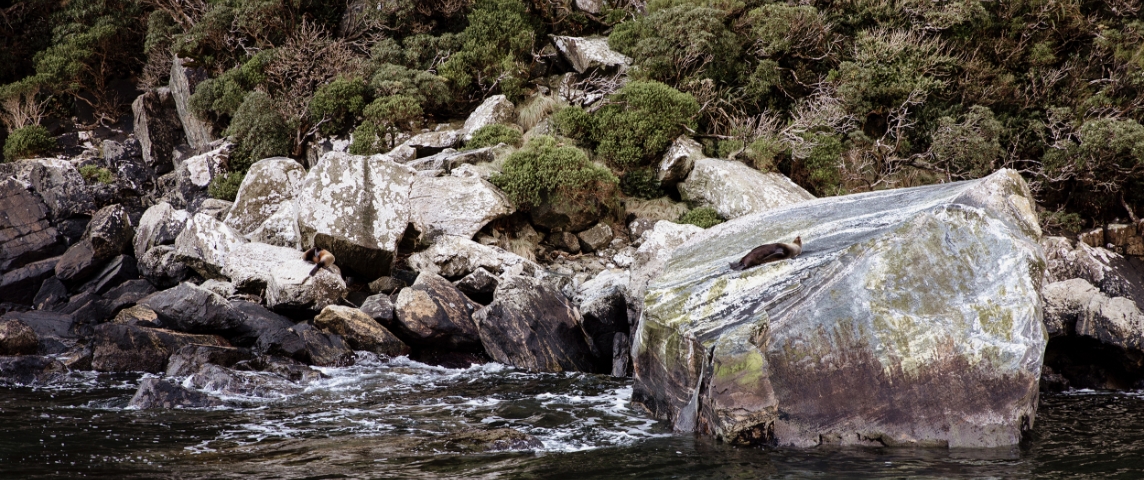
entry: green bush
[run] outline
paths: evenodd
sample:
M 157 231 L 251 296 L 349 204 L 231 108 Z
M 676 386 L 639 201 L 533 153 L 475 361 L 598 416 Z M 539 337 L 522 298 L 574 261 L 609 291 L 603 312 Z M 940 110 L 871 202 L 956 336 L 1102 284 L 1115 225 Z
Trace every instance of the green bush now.
M 440 66 L 439 73 L 451 81 L 453 87 L 461 93 L 475 88 L 479 94 L 476 98 L 484 98 L 484 93 L 497 89 L 513 100 L 518 100 L 524 93 L 523 87 L 528 78 L 527 63 L 530 59 L 536 35 L 527 7 L 521 0 L 477 0 L 471 12 L 467 15 L 468 25 L 460 35 L 462 47 Z
M 103 184 L 110 184 L 114 183 L 114 178 L 111 172 L 106 168 L 93 165 L 86 165 L 79 168 L 79 172 L 84 179 L 88 182 L 97 181 Z
M 618 180 L 608 169 L 591 163 L 584 152 L 576 147 L 559 145 L 553 137 L 539 136 L 532 139 L 521 149 L 513 153 L 504 163 L 502 173 L 490 178 L 491 182 L 504 191 L 519 208 L 526 210 L 547 203 L 564 206 L 573 211 L 586 211 L 597 212 L 604 206 L 614 202 Z
M 712 207 L 699 207 L 689 211 L 680 217 L 678 223 L 683 224 L 690 224 L 698 226 L 702 228 L 709 228 L 725 221 Z
M 246 172 L 233 172 L 217 175 L 213 178 L 208 186 L 208 194 L 213 198 L 234 202 L 236 198 L 242 182 L 245 177 Z
M 1067 137 L 1058 139 L 1052 148 L 1044 156 L 1044 175 L 1057 181 L 1057 188 L 1066 189 L 1073 194 L 1082 192 L 1086 195 L 1071 195 L 1077 204 L 1087 210 L 1103 212 L 1119 207 L 1120 195 L 1139 193 L 1130 191 L 1130 186 L 1144 179 L 1144 126 L 1132 119 L 1101 118 L 1085 121 Z
M 386 63 L 381 65 L 376 68 L 370 81 L 370 86 L 374 91 L 375 97 L 402 96 L 410 97 L 417 101 L 419 106 L 434 109 L 448 103 L 452 99 L 448 86 L 443 78 L 425 71 L 415 70 L 398 65 Z
M 938 122 L 938 128 L 933 134 L 930 152 L 936 165 L 945 166 L 947 170 L 959 177 L 968 178 L 979 178 L 987 175 L 996 169 L 997 165 L 1006 153 L 1000 142 L 1001 134 L 1004 128 L 987 106 L 972 106 L 959 122 L 951 116 L 941 117 Z
M 236 112 L 226 133 L 236 145 L 230 156 L 230 170 L 236 172 L 244 172 L 255 162 L 262 159 L 277 156 L 290 155 L 292 143 L 290 135 L 290 129 L 283 118 L 276 110 L 273 102 L 267 94 L 256 91 L 248 94 Z
M 626 172 L 621 178 L 620 186 L 622 191 L 626 196 L 648 199 L 654 199 L 663 196 L 664 194 L 654 168 L 639 168 Z
M 633 58 L 635 66 L 639 66 L 637 74 L 653 80 L 681 83 L 691 78 L 710 78 L 723 81 L 734 80 L 741 65 L 739 61 L 742 42 L 724 23 L 729 13 L 720 9 L 691 4 L 683 4 L 664 8 L 649 9 L 649 14 L 616 26 L 609 37 L 609 44 L 612 48 Z
M 38 125 L 30 125 L 15 130 L 10 133 L 5 143 L 3 151 L 5 159 L 9 161 L 39 156 L 55 148 L 57 143 L 45 127 Z
M 363 112 L 363 120 L 354 132 L 354 138 L 349 150 L 351 154 L 368 155 L 384 152 L 394 147 L 399 133 L 410 130 L 423 114 L 420 104 L 415 98 L 405 95 L 394 95 L 377 99 L 368 105 Z
M 216 78 L 205 80 L 196 86 L 195 91 L 189 99 L 189 105 L 192 111 L 202 117 L 228 118 L 236 114 L 250 92 L 266 81 L 265 69 L 273 59 L 274 54 L 272 50 L 260 52 L 241 65 L 225 72 Z
M 520 146 L 522 135 L 520 131 L 515 128 L 506 125 L 498 124 L 492 124 L 480 128 L 474 132 L 470 140 L 466 144 L 464 148 L 468 150 L 477 149 L 489 146 L 493 146 L 503 143 L 515 146 Z
M 349 79 L 339 78 L 318 88 L 309 104 L 309 111 L 312 118 L 315 122 L 326 121 L 320 125 L 321 132 L 327 135 L 332 135 L 346 132 L 354 124 L 356 117 L 362 115 L 370 91 L 361 79 Z
M 844 192 L 841 175 L 842 169 L 841 156 L 845 149 L 841 140 L 836 136 L 822 132 L 804 133 L 803 138 L 813 145 L 808 156 L 802 161 L 809 174 L 810 184 L 812 192 L 819 196 L 839 195 Z
M 870 30 L 859 32 L 856 38 L 854 58 L 840 63 L 837 75 L 838 93 L 846 104 L 849 111 L 862 115 L 872 112 L 884 113 L 898 107 L 913 97 L 913 101 L 921 101 L 943 89 L 946 84 L 945 76 L 954 68 L 954 59 L 944 53 L 945 46 L 940 42 L 911 31 Z

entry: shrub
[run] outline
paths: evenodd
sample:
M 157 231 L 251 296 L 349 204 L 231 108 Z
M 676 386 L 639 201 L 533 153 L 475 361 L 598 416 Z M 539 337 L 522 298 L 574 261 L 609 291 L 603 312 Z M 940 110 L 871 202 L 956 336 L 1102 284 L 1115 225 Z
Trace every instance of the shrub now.
M 846 104 L 849 111 L 864 115 L 871 112 L 885 113 L 903 104 L 913 96 L 915 101 L 919 101 L 943 88 L 947 82 L 941 78 L 953 68 L 954 59 L 944 53 L 945 48 L 942 43 L 911 31 L 876 30 L 858 32 L 853 60 L 841 62 L 838 71 L 838 93 Z
M 584 152 L 577 148 L 558 144 L 554 138 L 547 136 L 538 136 L 529 141 L 524 147 L 511 155 L 504 163 L 502 173 L 490 178 L 491 182 L 504 191 L 518 207 L 525 210 L 547 203 L 562 205 L 573 211 L 588 211 L 597 212 L 602 206 L 613 203 L 618 180 L 608 169 L 592 164 Z
M 320 127 L 322 133 L 329 135 L 345 132 L 352 126 L 356 118 L 362 114 L 367 102 L 369 92 L 364 82 L 359 79 L 346 79 L 340 78 L 318 88 L 309 104 L 309 111 L 312 118 L 315 122 L 325 121 Z
M 718 80 L 733 81 L 737 75 L 742 42 L 726 26 L 724 22 L 729 12 L 711 7 L 684 4 L 650 11 L 648 15 L 617 25 L 609 37 L 609 45 L 614 49 L 632 58 L 635 65 L 639 67 L 638 74 L 654 80 L 680 82 L 689 78 L 710 78 Z
M 987 106 L 973 106 L 960 122 L 949 116 L 939 118 L 937 130 L 933 133 L 930 151 L 935 165 L 944 166 L 946 170 L 959 177 L 968 178 L 979 178 L 987 175 L 995 169 L 996 164 L 1006 153 L 1000 142 L 1000 136 L 1004 128 Z
M 448 86 L 443 78 L 424 71 L 410 69 L 399 65 L 391 64 L 381 64 L 374 72 L 370 81 L 370 86 L 374 91 L 374 96 L 381 97 L 402 95 L 413 98 L 420 106 L 432 109 L 445 105 L 451 100 L 450 92 Z
M 245 172 L 254 162 L 269 157 L 289 155 L 292 144 L 289 128 L 282 116 L 275 110 L 273 102 L 267 94 L 257 91 L 248 93 L 235 114 L 231 124 L 226 133 L 236 145 L 230 157 L 230 170 L 237 172 Z
M 225 72 L 217 78 L 205 80 L 196 86 L 195 91 L 189 99 L 189 106 L 198 116 L 207 117 L 223 118 L 235 115 L 245 100 L 248 94 L 266 81 L 265 69 L 273 59 L 273 50 L 265 50 L 257 54 L 241 65 Z
M 56 147 L 56 142 L 45 127 L 38 125 L 29 125 L 12 131 L 6 140 L 3 151 L 5 159 L 9 161 L 25 158 L 31 158 L 48 152 Z
M 500 124 L 493 124 L 482 127 L 474 132 L 471 139 L 466 144 L 465 149 L 476 149 L 503 143 L 515 146 L 519 146 L 522 139 L 522 135 L 520 131 L 512 127 Z
M 350 154 L 368 155 L 378 153 L 394 147 L 399 132 L 410 130 L 415 122 L 419 120 L 423 113 L 419 104 L 415 98 L 404 95 L 394 95 L 375 100 L 366 107 L 363 112 L 364 119 L 354 133 L 354 140 L 350 147 Z
M 525 5 L 521 0 L 477 0 L 467 17 L 469 24 L 460 35 L 462 47 L 440 66 L 439 71 L 442 76 L 450 80 L 455 88 L 462 92 L 474 87 L 481 94 L 476 97 L 485 98 L 484 94 L 497 88 L 512 100 L 517 100 L 522 96 L 524 83 L 528 78 L 527 62 L 530 58 L 536 34 Z
M 86 165 L 79 168 L 79 172 L 84 179 L 88 182 L 97 181 L 103 184 L 112 184 L 114 180 L 112 173 L 106 168 L 93 165 Z
M 809 143 L 813 145 L 803 163 L 808 172 L 812 191 L 818 196 L 838 195 L 842 193 L 841 156 L 845 149 L 841 141 L 837 136 L 822 132 L 804 133 L 803 138 Z
M 690 224 L 698 226 L 702 228 L 707 228 L 724 222 L 724 220 L 712 207 L 700 207 L 691 210 L 680 217 L 678 223 L 685 224 Z
M 233 202 L 236 199 L 238 191 L 245 176 L 245 172 L 232 172 L 218 175 L 213 178 L 208 186 L 208 193 L 212 198 L 224 200 Z
M 651 168 L 638 168 L 627 172 L 622 176 L 620 186 L 623 193 L 628 196 L 646 199 L 653 199 L 665 195 L 657 178 L 655 169 Z
M 1105 210 L 1124 195 L 1132 184 L 1144 180 L 1144 126 L 1133 119 L 1101 118 L 1084 121 L 1079 127 L 1063 138 L 1058 138 L 1052 148 L 1044 155 L 1043 174 L 1059 188 L 1089 193 L 1086 195 L 1071 195 L 1075 202 L 1086 202 L 1085 209 L 1098 211 Z

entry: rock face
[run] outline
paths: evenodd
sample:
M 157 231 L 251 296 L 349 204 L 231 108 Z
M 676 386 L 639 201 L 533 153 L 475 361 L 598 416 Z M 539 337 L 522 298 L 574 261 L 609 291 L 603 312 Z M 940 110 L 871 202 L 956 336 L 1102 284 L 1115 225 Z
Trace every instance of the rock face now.
M 339 266 L 349 266 L 367 276 L 377 277 L 389 273 L 397 246 L 405 231 L 409 220 L 408 198 L 415 174 L 414 170 L 392 162 L 381 156 L 367 157 L 331 152 L 322 157 L 322 161 L 307 173 L 295 201 L 303 246 L 315 245 L 329 250 L 335 255 Z
M 51 212 L 52 218 L 57 221 L 81 214 L 86 214 L 95 209 L 95 204 L 84 180 L 76 168 L 69 161 L 56 159 L 37 159 L 27 161 L 30 166 L 29 179 L 35 191 L 39 193 Z
M 630 348 L 615 348 L 621 345 L 629 345 L 628 338 L 630 334 L 629 313 L 626 291 L 630 278 L 628 272 L 619 270 L 605 270 L 591 280 L 581 285 L 576 298 L 582 317 L 583 328 L 586 333 L 596 361 L 596 372 L 609 372 L 616 376 L 622 377 L 628 374 Z
M 48 207 L 21 183 L 13 178 L 0 181 L 0 272 L 5 272 L 24 265 L 30 262 L 48 257 L 61 251 L 58 232 L 48 221 Z
M 1107 249 L 1092 247 L 1082 242 L 1076 242 L 1060 237 L 1046 237 L 1041 241 L 1048 264 L 1046 275 L 1046 283 L 1052 283 L 1077 278 L 1084 279 L 1110 297 L 1126 297 L 1135 302 L 1138 308 L 1144 309 L 1144 278 L 1141 271 L 1123 256 Z
M 476 324 L 471 316 L 478 306 L 471 301 L 456 287 L 440 276 L 432 273 L 422 272 L 411 287 L 401 290 L 394 305 L 396 320 L 395 328 L 405 337 L 415 344 L 430 347 L 441 347 L 449 349 L 473 349 L 481 344 Z
M 392 357 L 408 354 L 410 350 L 403 342 L 361 310 L 354 308 L 336 305 L 330 305 L 323 309 L 321 313 L 314 319 L 314 325 L 336 334 L 343 336 L 353 350 L 363 350 Z
M 581 327 L 578 314 L 563 295 L 535 278 L 513 276 L 502 281 L 498 287 L 494 301 L 474 315 L 480 330 L 480 338 L 485 349 L 496 361 L 533 372 L 594 371 L 593 356 Z
M 821 443 L 987 447 L 1016 444 L 1033 422 L 1046 337 L 1041 318 L 1039 291 L 1045 264 L 1038 242 L 1040 231 L 1028 188 L 1016 172 L 1003 169 L 981 180 L 809 201 L 715 226 L 674 251 L 662 274 L 648 285 L 645 308 L 633 347 L 635 376 L 633 399 L 661 418 L 670 419 L 677 431 L 696 431 L 739 444 L 768 443 L 809 447 Z M 797 236 L 805 240 L 802 256 L 741 271 L 732 271 L 728 266 L 755 245 Z
M 433 273 L 448 278 L 460 278 L 482 267 L 491 272 L 502 273 L 507 269 L 519 267 L 527 274 L 531 275 L 542 270 L 538 264 L 494 246 L 483 245 L 462 237 L 446 236 L 439 239 L 427 249 L 410 256 L 409 263 L 416 271 Z
M 1044 322 L 1051 339 L 1045 354 L 1045 370 L 1054 372 L 1055 381 L 1077 388 L 1088 388 L 1122 390 L 1136 388 L 1144 376 L 1144 314 L 1131 299 L 1124 297 L 1110 297 L 1084 279 L 1075 278 L 1046 285 L 1042 293 L 1044 301 Z
M 758 213 L 788 205 L 814 199 L 812 195 L 781 174 L 775 173 L 763 173 L 739 162 L 710 158 L 705 158 L 697 161 L 687 179 L 678 186 L 683 199 L 693 203 L 700 207 L 705 206 L 713 208 L 725 219 L 733 219 L 749 214 Z
M 160 202 L 145 211 L 139 222 L 133 243 L 134 253 L 137 258 L 142 258 L 145 253 L 154 246 L 173 244 L 176 239 L 183 229 L 190 217 L 185 210 L 176 210 L 168 202 Z
M 134 116 L 134 134 L 140 143 L 142 156 L 147 165 L 154 169 L 155 174 L 160 175 L 170 172 L 173 168 L 173 155 L 175 146 L 182 143 L 183 133 L 174 99 L 168 87 L 142 93 L 131 105 Z
M 687 136 L 680 136 L 673 143 L 659 164 L 657 171 L 657 178 L 663 185 L 674 185 L 687 178 L 694 166 L 695 161 L 703 158 L 702 145 Z
M 583 73 L 590 69 L 616 67 L 624 68 L 631 63 L 631 59 L 622 54 L 611 50 L 606 37 L 582 37 L 552 36 L 553 42 L 562 55 L 567 59 L 578 73 Z
M 197 85 L 208 78 L 207 72 L 199 68 L 190 68 L 183 65 L 186 60 L 175 56 L 173 61 L 170 82 L 170 89 L 185 135 L 187 143 L 197 152 L 203 152 L 214 138 L 209 124 L 195 115 L 191 110 L 189 105 L 190 97 L 194 92 Z
M 107 323 L 96 326 L 94 330 L 92 368 L 97 371 L 112 372 L 141 371 L 155 373 L 160 373 L 166 370 L 168 358 L 182 347 L 188 345 L 230 346 L 225 340 L 215 335 L 195 335 L 157 328 L 149 328 L 126 324 Z
M 505 95 L 494 95 L 484 100 L 481 105 L 476 108 L 466 121 L 463 127 L 463 140 L 467 142 L 472 138 L 472 134 L 477 130 L 486 126 L 499 123 L 506 123 L 511 122 L 515 113 L 515 106 L 509 101 Z
M 417 177 L 414 181 L 409 199 L 412 220 L 417 229 L 431 238 L 441 234 L 471 238 L 489 222 L 513 213 L 514 209 L 504 193 L 486 181 L 478 178 L 464 178 L 449 176 L 442 177 Z
M 261 160 L 252 165 L 243 180 L 232 208 L 225 218 L 224 223 L 232 227 L 245 236 L 255 230 L 293 198 L 306 172 L 302 165 L 292 159 L 283 157 L 275 157 Z

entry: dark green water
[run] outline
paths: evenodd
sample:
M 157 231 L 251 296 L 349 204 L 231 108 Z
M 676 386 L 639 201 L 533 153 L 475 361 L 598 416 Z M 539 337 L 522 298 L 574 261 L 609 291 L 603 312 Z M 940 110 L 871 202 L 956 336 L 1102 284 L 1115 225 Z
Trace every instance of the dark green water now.
M 626 406 L 631 383 L 587 375 L 540 375 L 519 373 L 494 364 L 466 369 L 443 369 L 400 359 L 389 362 L 366 358 L 353 368 L 324 370 L 328 378 L 306 385 L 302 391 L 283 396 L 261 397 L 224 396 L 236 406 L 207 410 L 138 411 L 124 408 L 135 390 L 139 376 L 76 375 L 67 383 L 47 388 L 0 388 L 0 477 L 7 478 L 535 478 L 539 479 L 626 478 L 952 478 L 1144 478 L 1144 393 L 1074 392 L 1043 397 L 1035 430 L 1021 447 L 997 450 L 859 449 L 745 449 L 669 432 Z M 459 431 L 507 427 L 533 434 L 545 444 L 538 452 L 462 453 L 443 440 Z

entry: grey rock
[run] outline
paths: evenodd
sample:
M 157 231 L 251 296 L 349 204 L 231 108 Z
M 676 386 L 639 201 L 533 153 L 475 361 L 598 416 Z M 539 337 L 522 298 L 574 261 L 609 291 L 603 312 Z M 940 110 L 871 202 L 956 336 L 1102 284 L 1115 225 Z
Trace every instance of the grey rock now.
M 33 329 L 18 319 L 11 319 L 0 321 L 0 356 L 25 355 L 31 355 L 37 353 L 39 346 L 39 341 Z
M 629 311 L 626 293 L 630 279 L 628 272 L 619 270 L 605 270 L 579 287 L 575 300 L 579 306 L 584 331 L 587 337 L 596 361 L 595 372 L 613 372 L 617 363 L 616 355 L 619 354 L 620 371 L 627 371 L 623 364 L 630 364 L 629 351 L 617 350 L 614 341 L 618 333 L 624 335 L 624 342 L 631 332 L 629 321 Z
M 574 233 L 563 231 L 561 232 L 554 232 L 549 234 L 546 239 L 546 243 L 560 250 L 575 254 L 581 252 L 581 243 L 578 237 Z
M 174 209 L 168 202 L 161 202 L 145 210 L 137 225 L 133 246 L 136 258 L 140 258 L 153 247 L 160 245 L 166 245 L 173 244 L 178 235 L 182 231 L 190 217 L 186 211 Z
M 441 171 L 448 173 L 462 165 L 469 165 L 494 161 L 498 148 L 494 146 L 471 150 L 459 151 L 449 148 L 433 155 L 408 161 L 404 164 L 422 173 L 430 171 Z
M 273 333 L 259 339 L 258 350 L 274 355 L 279 355 L 290 358 L 306 364 L 318 366 L 345 366 L 352 365 L 355 360 L 355 356 L 343 338 L 339 335 L 325 333 L 306 323 L 299 323 L 289 329 Z
M 0 276 L 0 290 L 3 294 L 3 300 L 23 304 L 30 304 L 34 302 L 35 296 L 45 281 L 53 277 L 59 257 L 55 257 L 30 263 L 21 267 L 8 271 Z
M 82 287 L 77 291 L 89 291 L 101 295 L 130 280 L 134 280 L 139 278 L 139 272 L 136 259 L 128 255 L 119 255 L 108 262 L 106 266 Z
M 414 346 L 441 347 L 453 350 L 479 348 L 480 342 L 477 326 L 472 317 L 477 305 L 467 298 L 463 293 L 441 276 L 428 272 L 422 272 L 411 286 L 400 291 L 394 304 L 396 321 L 394 327 L 396 332 Z
M 407 283 L 390 276 L 383 276 L 369 283 L 368 286 L 371 293 L 380 293 L 389 294 L 407 286 Z
M 626 69 L 632 60 L 624 55 L 610 49 L 607 37 L 585 37 L 553 36 L 552 40 L 559 51 L 578 73 L 582 74 L 592 69 L 601 68 L 613 68 Z
M 591 253 L 604 248 L 608 246 L 614 237 L 614 234 L 611 227 L 605 223 L 601 222 L 592 227 L 577 234 L 580 244 L 581 250 Z
M 281 204 L 275 213 L 262 222 L 256 229 L 246 235 L 247 240 L 278 246 L 294 248 L 301 248 L 301 239 L 298 230 L 296 210 L 292 200 Z
M 203 214 L 222 222 L 233 206 L 233 202 L 220 199 L 209 198 L 202 201 L 198 208 L 195 211 L 196 214 Z
M 1002 170 L 980 180 L 822 199 L 733 220 L 707 230 L 676 249 L 662 271 L 648 286 L 643 314 L 633 343 L 634 369 L 633 402 L 672 422 L 675 430 L 704 432 L 735 444 L 771 443 L 810 447 L 827 441 L 856 445 L 869 438 L 885 445 L 988 447 L 1017 445 L 1023 429 L 1031 429 L 1046 338 L 1039 306 L 1044 257 L 1038 241 L 1041 234 L 1030 190 L 1015 170 Z M 804 252 L 795 258 L 734 272 L 728 266 L 755 245 L 796 236 L 804 238 Z
M 139 258 L 137 264 L 141 276 L 147 279 L 160 288 L 169 288 L 178 284 L 188 277 L 190 270 L 180 261 L 174 247 L 170 245 L 162 245 L 151 248 L 143 256 Z
M 687 136 L 681 136 L 676 138 L 660 162 L 657 171 L 657 179 L 664 185 L 674 185 L 686 179 L 692 170 L 696 161 L 704 158 L 702 145 Z
M 584 334 L 576 310 L 562 294 L 535 278 L 514 276 L 502 280 L 492 303 L 474 315 L 480 330 L 480 339 L 485 349 L 496 361 L 532 372 L 594 371 L 593 355 Z
M 84 238 L 91 242 L 93 255 L 98 261 L 103 261 L 130 250 L 135 233 L 133 225 L 126 208 L 121 205 L 117 204 L 102 208 L 94 214 L 84 234 Z
M 35 159 L 25 161 L 30 165 L 29 180 L 35 191 L 39 194 L 51 212 L 51 217 L 56 220 L 60 220 L 82 214 L 90 214 L 95 208 L 95 202 L 84 180 L 76 168 L 68 161 L 56 159 Z
M 362 350 L 392 357 L 408 354 L 410 350 L 408 346 L 367 314 L 360 309 L 336 305 L 331 305 L 324 308 L 314 319 L 314 325 L 327 331 L 341 335 L 354 350 Z
M 139 142 L 142 156 L 146 164 L 152 168 L 158 176 L 172 171 L 174 147 L 182 142 L 184 135 L 177 108 L 169 88 L 164 87 L 141 94 L 132 104 L 134 120 L 134 134 Z
M 455 130 L 441 130 L 436 131 L 420 133 L 407 140 L 395 149 L 411 149 L 416 152 L 415 158 L 420 158 L 432 155 L 438 153 L 447 148 L 452 148 L 457 146 L 461 141 L 463 135 L 463 131 Z M 395 159 L 399 158 L 394 154 L 399 152 L 391 152 Z
M 292 159 L 283 157 L 262 159 L 251 166 L 243 180 L 232 208 L 222 221 L 244 235 L 251 233 L 271 217 L 286 204 L 292 201 L 306 173 L 302 165 Z
M 63 248 L 58 231 L 48 221 L 49 208 L 20 182 L 12 177 L 0 182 L 0 272 L 5 272 L 25 265 L 31 262 L 59 254 Z
M 446 177 L 418 177 L 414 179 L 409 199 L 411 219 L 417 229 L 432 236 L 443 234 L 471 238 L 489 222 L 512 214 L 515 210 L 506 195 L 487 181 L 477 178 Z
M 1045 275 L 1045 283 L 1053 283 L 1075 278 L 1083 279 L 1095 286 L 1108 297 L 1124 297 L 1133 301 L 1138 307 L 1144 310 L 1144 272 L 1136 263 L 1113 251 L 1102 248 L 1094 248 L 1082 242 L 1077 242 L 1060 237 L 1044 237 L 1041 242 L 1047 263 Z
M 499 283 L 499 279 L 483 267 L 479 267 L 471 273 L 462 278 L 455 283 L 458 289 L 471 299 L 478 303 L 486 305 L 491 302 L 496 289 Z
M 696 161 L 691 173 L 678 187 L 683 199 L 700 207 L 711 207 L 721 216 L 726 219 L 734 219 L 748 214 L 764 212 L 781 207 L 814 199 L 812 195 L 784 176 L 777 173 L 764 173 L 749 167 L 740 162 L 709 158 Z
M 448 278 L 460 278 L 482 267 L 494 273 L 500 274 L 509 269 L 520 267 L 527 275 L 534 275 L 542 270 L 538 264 L 494 246 L 482 245 L 466 238 L 451 236 L 443 236 L 428 248 L 410 256 L 408 261 L 411 267 L 420 272 L 429 272 Z
M 151 309 L 158 315 L 159 325 L 164 328 L 191 333 L 219 334 L 225 337 L 237 333 L 240 322 L 238 314 L 233 310 L 227 299 L 209 290 L 190 283 L 183 283 L 174 288 L 158 292 L 140 300 L 138 305 Z
M 58 258 L 58 262 L 54 266 L 54 274 L 67 285 L 78 285 L 85 281 L 100 270 L 102 260 L 96 257 L 93 245 L 90 240 L 85 239 L 70 246 L 63 255 Z
M 231 300 L 229 305 L 237 320 L 237 327 L 229 339 L 235 345 L 255 348 L 258 353 L 268 353 L 263 349 L 272 342 L 269 341 L 278 337 L 294 327 L 294 323 L 288 319 L 271 311 L 256 303 L 240 300 Z
M 572 232 L 584 230 L 600 220 L 603 207 L 599 206 L 594 210 L 587 209 L 579 210 L 573 210 L 568 205 L 545 203 L 529 210 L 529 217 L 532 224 L 550 231 L 567 231 Z
M 394 307 L 388 295 L 382 294 L 368 296 L 360 307 L 361 311 L 378 323 L 384 326 L 392 326 L 395 319 L 395 312 Z
M 68 298 L 68 292 L 66 286 L 57 278 L 53 276 L 43 281 L 33 300 L 33 307 L 37 310 L 52 310 L 65 303 Z
M 505 95 L 495 95 L 487 98 L 473 111 L 467 119 L 462 129 L 463 133 L 463 141 L 467 142 L 472 138 L 472 134 L 483 127 L 494 124 L 502 124 L 511 122 L 515 114 L 515 107 L 513 103 L 509 101 Z
M 169 377 L 191 375 L 200 370 L 204 365 L 209 364 L 230 367 L 241 361 L 253 359 L 251 353 L 247 350 L 233 347 L 221 346 L 187 345 L 177 350 L 169 359 L 165 375 Z
M 195 115 L 189 106 L 190 98 L 199 84 L 210 77 L 204 69 L 184 66 L 188 59 L 181 59 L 176 55 L 173 60 L 169 86 L 184 133 L 187 142 L 195 151 L 203 152 L 215 138 L 209 123 Z
M 0 357 L 0 385 L 46 385 L 66 374 L 67 368 L 60 362 L 52 357 L 33 355 L 14 356 Z
M 92 368 L 97 371 L 106 372 L 120 372 L 137 371 L 160 373 L 165 371 L 170 355 L 187 345 L 230 346 L 223 338 L 215 335 L 199 335 L 158 328 L 148 328 L 132 324 L 118 323 L 105 323 L 94 327 Z
M 207 408 L 222 405 L 221 401 L 206 394 L 183 387 L 167 380 L 152 377 L 143 379 L 135 394 L 129 402 L 128 407 L 143 410 L 160 408 L 164 409 L 185 408 Z

